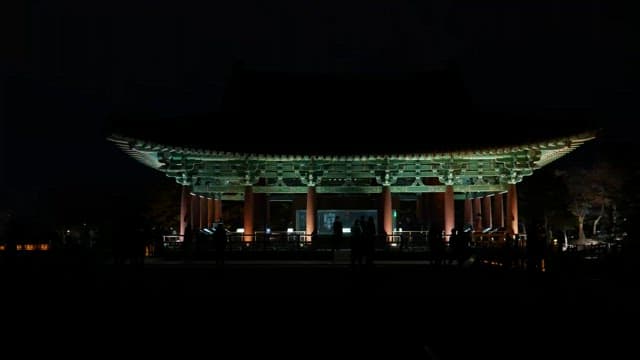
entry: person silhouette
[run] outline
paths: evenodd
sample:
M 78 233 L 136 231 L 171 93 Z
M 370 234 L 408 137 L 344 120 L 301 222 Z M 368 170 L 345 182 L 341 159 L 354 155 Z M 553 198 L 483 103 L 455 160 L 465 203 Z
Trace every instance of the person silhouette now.
M 429 248 L 431 255 L 431 262 L 432 266 L 437 267 L 441 267 L 443 263 L 443 259 L 445 250 L 445 246 L 444 241 L 442 235 L 442 228 L 434 224 L 429 231 L 428 236 L 428 242 Z
M 217 224 L 217 225 L 213 234 L 216 254 L 216 262 L 217 266 L 222 267 L 224 264 L 225 250 L 227 243 L 227 239 L 226 230 L 221 222 Z
M 371 267 L 373 264 L 375 253 L 375 248 L 376 228 L 374 220 L 372 216 L 369 216 L 366 222 L 363 226 L 363 238 L 364 246 L 363 244 L 364 251 L 364 255 L 366 258 L 366 263 L 367 267 Z
M 183 235 L 183 252 L 184 260 L 186 261 L 190 261 L 192 252 L 194 232 L 190 222 L 186 225 L 185 231 Z
M 361 224 L 359 220 L 355 220 L 351 229 L 350 243 L 351 247 L 351 265 L 354 270 L 361 267 L 363 258 L 363 241 L 362 234 L 363 232 Z
M 342 241 L 343 233 L 343 225 L 340 219 L 340 216 L 336 216 L 334 219 L 333 225 L 332 226 L 333 230 L 332 245 L 332 261 L 335 261 L 335 256 L 336 252 Z

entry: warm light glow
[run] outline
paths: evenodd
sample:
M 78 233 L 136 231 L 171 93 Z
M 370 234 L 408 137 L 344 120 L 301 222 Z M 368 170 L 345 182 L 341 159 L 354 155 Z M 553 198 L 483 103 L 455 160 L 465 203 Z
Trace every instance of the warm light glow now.
M 178 242 L 183 242 L 183 235 L 164 235 L 163 238 L 165 243 Z
M 49 244 L 45 243 L 39 244 L 35 244 L 29 243 L 27 244 L 17 244 L 16 246 L 16 250 L 21 251 L 48 251 L 49 249 Z M 5 245 L 0 245 L 0 251 L 4 251 L 6 249 Z

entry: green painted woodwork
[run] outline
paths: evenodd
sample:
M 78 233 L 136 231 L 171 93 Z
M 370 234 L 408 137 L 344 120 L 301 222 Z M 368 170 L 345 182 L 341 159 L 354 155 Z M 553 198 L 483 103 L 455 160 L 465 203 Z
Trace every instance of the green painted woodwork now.
M 453 152 L 404 154 L 339 156 L 327 155 L 312 156 L 295 154 L 278 155 L 234 153 L 167 146 L 115 135 L 109 138 L 132 157 L 148 166 L 161 171 L 181 184 L 191 186 L 193 192 L 208 196 L 223 194 L 224 199 L 244 192 L 245 186 L 252 185 L 254 193 L 293 194 L 307 193 L 308 186 L 316 186 L 316 193 L 357 194 L 382 193 L 382 186 L 389 186 L 392 193 L 420 193 L 445 192 L 445 185 L 453 185 L 455 193 L 486 193 L 505 192 L 509 183 L 517 183 L 537 169 L 569 153 L 594 137 L 594 133 L 585 133 L 569 137 L 518 146 Z M 425 178 L 437 178 L 441 185 L 424 185 Z

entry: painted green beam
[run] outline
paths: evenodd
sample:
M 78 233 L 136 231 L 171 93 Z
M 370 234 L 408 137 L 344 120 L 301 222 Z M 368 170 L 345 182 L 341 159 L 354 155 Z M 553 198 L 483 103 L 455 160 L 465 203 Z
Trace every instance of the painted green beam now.
M 323 194 L 377 194 L 382 193 L 382 186 L 316 186 L 316 193 Z M 462 193 L 473 192 L 477 193 L 479 192 L 486 193 L 503 192 L 508 190 L 508 185 L 504 184 L 480 184 L 476 185 L 454 185 L 454 192 Z M 253 185 L 253 193 L 294 194 L 307 194 L 308 186 L 267 186 Z M 390 186 L 391 193 L 440 193 L 445 192 L 446 185 L 424 185 L 420 186 Z M 245 188 L 243 185 L 220 185 L 216 186 L 194 185 L 193 191 L 200 194 L 221 193 L 243 193 Z

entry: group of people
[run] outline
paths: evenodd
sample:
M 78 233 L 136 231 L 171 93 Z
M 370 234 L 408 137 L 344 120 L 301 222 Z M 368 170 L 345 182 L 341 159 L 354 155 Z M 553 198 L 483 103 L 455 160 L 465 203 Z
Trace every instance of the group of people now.
M 193 256 L 194 248 L 205 249 L 209 246 L 205 246 L 208 242 L 208 238 L 199 231 L 192 228 L 191 224 L 187 223 L 183 241 L 183 248 L 185 260 L 189 261 Z M 227 244 L 227 234 L 223 223 L 220 221 L 213 229 L 213 233 L 211 236 L 215 250 L 216 262 L 219 265 L 224 265 L 225 251 Z
M 361 266 L 364 264 L 372 266 L 375 252 L 375 244 L 376 228 L 373 216 L 366 219 L 362 216 L 355 220 L 351 228 L 350 245 L 350 258 L 352 267 Z M 333 225 L 333 238 L 332 251 L 333 259 L 335 259 L 335 251 L 339 248 L 343 238 L 343 225 L 339 216 L 335 217 Z

